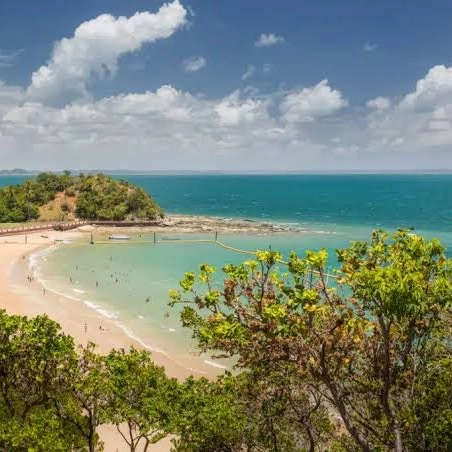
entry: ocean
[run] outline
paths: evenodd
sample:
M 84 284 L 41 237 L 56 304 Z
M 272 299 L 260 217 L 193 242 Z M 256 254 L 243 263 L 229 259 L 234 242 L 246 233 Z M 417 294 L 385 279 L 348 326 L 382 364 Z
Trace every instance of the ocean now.
M 291 229 L 289 233 L 264 235 L 220 235 L 220 239 L 229 245 L 245 250 L 268 249 L 280 250 L 286 257 L 293 250 L 301 254 L 307 249 L 327 248 L 329 254 L 328 266 L 332 269 L 336 266 L 335 249 L 347 247 L 351 240 L 368 240 L 373 229 L 382 228 L 392 231 L 399 227 L 411 227 L 428 237 L 439 237 L 448 249 L 452 249 L 452 174 L 351 175 L 174 175 L 118 176 L 142 187 L 168 212 L 245 219 L 282 224 Z M 34 257 L 33 263 L 47 288 L 68 296 L 68 302 L 83 302 L 97 310 L 99 315 L 110 318 L 149 349 L 163 352 L 183 362 L 191 362 L 196 368 L 203 369 L 214 364 L 208 355 L 194 356 L 194 345 L 189 332 L 181 329 L 177 309 L 168 309 L 168 290 L 176 287 L 186 271 L 196 271 L 200 263 L 210 263 L 220 269 L 227 262 L 237 263 L 250 258 L 207 243 L 185 243 L 179 240 L 188 236 L 179 234 L 159 234 L 158 239 L 172 239 L 159 243 L 135 243 L 103 245 L 91 245 L 87 242 L 64 245 Z M 0 177 L 0 185 L 20 182 L 23 177 Z M 189 238 L 211 238 L 211 234 L 191 234 Z M 152 241 L 152 237 L 143 234 L 137 241 Z

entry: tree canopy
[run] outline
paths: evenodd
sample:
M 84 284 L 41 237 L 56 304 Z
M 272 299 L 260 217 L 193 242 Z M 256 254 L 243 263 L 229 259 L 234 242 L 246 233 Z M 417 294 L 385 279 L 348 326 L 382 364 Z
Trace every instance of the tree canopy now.
M 334 284 L 328 284 L 325 268 L 327 251 L 307 252 L 304 258 L 292 253 L 286 268 L 279 254 L 271 251 L 257 252 L 257 259 L 238 265 L 228 265 L 223 268 L 224 280 L 220 286 L 213 267 L 202 264 L 199 274 L 187 273 L 181 284 L 182 291 L 171 292 L 173 303 L 187 303 L 181 314 L 183 324 L 191 329 L 202 350 L 237 357 L 237 368 L 255 372 L 264 388 L 274 387 L 281 392 L 278 401 L 285 426 L 290 423 L 287 409 L 299 414 L 298 423 L 304 430 L 295 439 L 298 450 L 322 450 L 337 447 L 347 450 L 382 451 L 450 450 L 452 438 L 452 400 L 447 380 L 451 381 L 452 344 L 451 327 L 452 285 L 452 261 L 447 259 L 438 240 L 427 241 L 409 231 L 399 230 L 391 239 L 382 231 L 375 231 L 370 242 L 355 242 L 349 249 L 337 251 L 340 266 Z M 286 450 L 287 434 L 280 427 L 275 433 L 274 450 Z M 335 421 L 337 428 L 331 429 L 331 421 Z
M 151 196 L 142 189 L 122 180 L 116 180 L 105 174 L 72 176 L 68 170 L 61 174 L 43 173 L 18 185 L 7 186 L 0 189 L 0 222 L 23 222 L 31 220 L 58 220 L 75 218 L 93 220 L 114 220 L 153 219 L 163 216 L 163 211 L 154 201 Z

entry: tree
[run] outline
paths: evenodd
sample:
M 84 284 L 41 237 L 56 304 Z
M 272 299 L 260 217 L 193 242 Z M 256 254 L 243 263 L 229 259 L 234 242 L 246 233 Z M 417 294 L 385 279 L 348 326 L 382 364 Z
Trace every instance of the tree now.
M 356 242 L 348 249 L 337 252 L 340 267 L 336 285 L 328 285 L 325 271 L 326 251 L 306 252 L 305 259 L 292 254 L 283 274 L 278 268 L 283 265 L 280 254 L 273 252 L 258 252 L 255 260 L 223 267 L 225 278 L 221 288 L 214 278 L 215 268 L 202 264 L 198 277 L 189 272 L 181 282 L 182 292 L 171 291 L 172 303 L 187 303 L 181 314 L 183 325 L 191 328 L 202 350 L 215 350 L 237 358 L 237 368 L 279 373 L 281 366 L 293 376 L 289 380 L 281 377 L 280 385 L 290 385 L 288 403 L 293 404 L 301 397 L 309 415 L 306 433 L 309 437 L 315 406 L 338 416 L 349 437 L 342 440 L 351 451 L 350 440 L 358 450 L 405 450 L 415 436 L 422 435 L 428 445 L 438 433 L 432 423 L 414 426 L 419 406 L 411 399 L 414 394 L 429 394 L 427 378 L 438 363 L 438 356 L 450 361 L 452 354 L 452 338 L 450 334 L 452 297 L 452 262 L 445 257 L 443 248 L 437 240 L 427 241 L 409 231 L 399 230 L 389 242 L 387 234 L 381 231 L 374 232 L 370 243 Z M 441 413 L 448 413 L 449 418 L 438 427 L 444 430 L 451 418 L 452 398 L 441 405 Z M 450 368 L 441 367 L 443 378 L 451 378 Z M 435 400 L 423 397 L 427 405 Z M 436 389 L 441 393 L 447 388 L 442 387 Z
M 167 436 L 170 431 L 170 425 L 174 404 L 174 399 L 178 385 L 177 381 L 166 376 L 163 368 L 154 364 L 149 353 L 131 348 L 127 354 L 124 350 L 113 350 L 106 356 L 105 361 L 109 386 L 109 394 L 101 414 L 102 421 L 113 423 L 129 447 L 131 452 L 135 451 L 140 443 L 144 443 L 143 450 L 147 451 L 150 445 Z
M 252 430 L 249 426 L 244 412 L 237 399 L 237 392 L 238 386 L 233 378 L 221 378 L 216 382 L 211 382 L 204 378 L 196 379 L 190 376 L 180 387 L 173 413 L 173 427 L 176 437 L 173 441 L 175 445 L 175 450 L 179 452 L 222 451 L 226 452 L 231 451 L 242 450 L 251 439 Z
M 74 363 L 66 376 L 64 383 L 69 392 L 66 393 L 66 397 L 55 399 L 54 402 L 58 418 L 72 426 L 85 441 L 88 446 L 89 452 L 94 452 L 98 446 L 102 451 L 102 444 L 99 444 L 99 437 L 97 431 L 97 427 L 102 423 L 101 416 L 101 412 L 106 406 L 111 387 L 106 369 L 104 357 L 95 353 L 95 344 L 89 343 L 86 347 L 81 348 L 78 360 Z
M 81 438 L 65 421 L 58 418 L 54 409 L 54 401 L 64 399 L 67 394 L 67 388 L 64 383 L 67 374 L 76 361 L 73 339 L 61 332 L 59 326 L 46 316 L 39 316 L 33 319 L 20 316 L 10 316 L 0 310 L 0 450 L 16 451 L 29 450 L 48 450 L 63 451 L 72 449 L 77 450 L 82 446 Z

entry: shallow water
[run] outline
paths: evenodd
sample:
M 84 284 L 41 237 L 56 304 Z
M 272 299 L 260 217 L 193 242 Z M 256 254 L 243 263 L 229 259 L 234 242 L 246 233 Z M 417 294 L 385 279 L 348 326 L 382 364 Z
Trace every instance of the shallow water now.
M 448 249 L 452 249 L 452 175 L 292 175 L 288 176 L 122 176 L 152 193 L 157 201 L 170 212 L 203 215 L 249 218 L 284 224 L 293 229 L 301 228 L 304 232 L 296 233 L 247 236 L 219 235 L 222 241 L 234 247 L 247 250 L 266 249 L 270 246 L 286 255 L 293 249 L 301 254 L 307 249 L 326 248 L 330 253 L 329 267 L 336 266 L 334 250 L 348 246 L 351 240 L 369 239 L 372 230 L 381 226 L 392 230 L 399 226 L 412 226 L 428 237 L 439 237 Z M 36 259 L 35 265 L 39 270 L 46 285 L 71 297 L 72 302 L 86 303 L 122 326 L 128 334 L 137 338 L 148 347 L 161 350 L 183 359 L 195 359 L 201 362 L 209 357 L 192 358 L 193 346 L 189 331 L 182 331 L 177 310 L 168 308 L 168 290 L 176 287 L 186 271 L 196 271 L 200 263 L 210 263 L 220 268 L 226 263 L 247 260 L 248 256 L 228 251 L 210 243 L 184 243 L 180 240 L 168 240 L 164 243 L 91 245 L 87 243 L 62 245 L 43 259 Z M 162 234 L 158 238 L 187 238 L 183 235 Z M 136 240 L 151 241 L 154 237 L 143 235 Z M 190 235 L 191 238 L 214 238 L 206 235 Z M 0 185 L 9 178 L 0 178 Z

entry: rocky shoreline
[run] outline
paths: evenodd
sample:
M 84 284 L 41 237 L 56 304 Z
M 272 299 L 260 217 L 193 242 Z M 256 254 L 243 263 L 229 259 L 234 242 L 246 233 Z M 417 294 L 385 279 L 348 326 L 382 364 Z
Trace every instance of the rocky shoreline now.
M 296 232 L 300 232 L 300 229 L 290 229 L 289 227 L 247 219 L 234 219 L 203 216 L 187 215 L 175 215 L 167 215 L 165 218 L 151 226 L 129 226 L 123 227 L 115 226 L 82 226 L 81 229 L 86 231 L 89 230 L 104 233 L 115 231 L 134 233 L 153 232 L 168 232 L 191 233 L 209 232 L 262 234 Z

